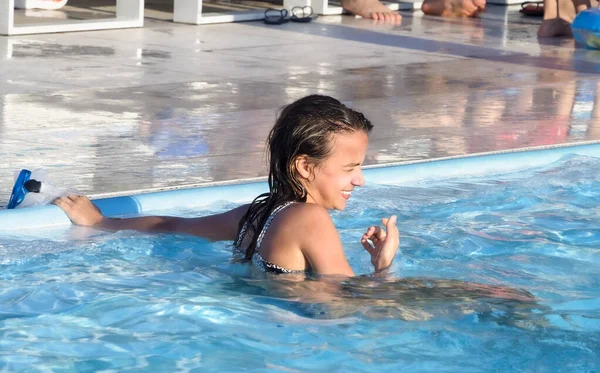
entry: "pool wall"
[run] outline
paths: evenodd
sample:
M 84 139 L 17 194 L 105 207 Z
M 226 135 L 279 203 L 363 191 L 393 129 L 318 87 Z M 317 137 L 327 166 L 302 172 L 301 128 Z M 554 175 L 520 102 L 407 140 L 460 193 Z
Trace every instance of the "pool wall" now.
M 561 147 L 529 149 L 498 153 L 492 153 L 431 160 L 370 166 L 363 167 L 367 183 L 405 185 L 417 182 L 453 177 L 471 176 L 515 171 L 521 169 L 542 166 L 556 161 L 567 155 L 572 154 L 600 157 L 600 143 L 589 143 Z M 149 190 L 127 196 L 120 196 L 94 199 L 94 203 L 100 208 L 104 215 L 111 217 L 136 215 L 156 211 L 178 208 L 199 208 L 220 201 L 227 201 L 235 203 L 243 203 L 248 202 L 258 195 L 268 190 L 266 177 L 248 182 L 244 180 L 211 184 L 188 188 L 156 191 Z M 44 228 L 70 225 L 70 221 L 60 209 L 53 205 L 0 211 L 0 232 L 14 234 L 18 232 Z

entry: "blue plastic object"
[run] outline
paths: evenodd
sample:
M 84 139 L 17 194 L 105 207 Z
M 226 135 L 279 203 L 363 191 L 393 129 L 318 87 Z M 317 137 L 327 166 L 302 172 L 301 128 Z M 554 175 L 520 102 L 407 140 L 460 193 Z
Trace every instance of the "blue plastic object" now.
M 575 18 L 571 26 L 574 38 L 580 43 L 589 48 L 596 49 L 600 49 L 600 8 L 591 8 L 579 13 Z
M 8 205 L 7 209 L 13 209 L 17 206 L 24 200 L 25 196 L 29 191 L 25 188 L 25 183 L 30 180 L 31 175 L 31 171 L 24 169 L 21 170 L 13 187 L 10 199 Z

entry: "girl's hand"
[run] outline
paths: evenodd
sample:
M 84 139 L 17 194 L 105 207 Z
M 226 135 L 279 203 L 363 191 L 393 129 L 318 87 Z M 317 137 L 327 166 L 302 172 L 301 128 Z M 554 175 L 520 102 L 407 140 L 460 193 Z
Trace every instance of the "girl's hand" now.
M 378 226 L 372 226 L 368 228 L 365 234 L 361 237 L 361 242 L 366 251 L 371 255 L 371 262 L 377 272 L 387 268 L 391 265 L 399 246 L 399 233 L 396 224 L 396 216 L 394 215 L 389 218 L 383 218 L 382 222 L 385 227 L 385 230 Z
M 99 209 L 94 205 L 91 202 L 87 197 L 78 195 L 68 195 L 70 196 L 58 198 L 52 202 L 54 204 L 61 208 L 67 215 L 72 222 L 77 225 L 92 227 L 100 225 L 104 218 Z

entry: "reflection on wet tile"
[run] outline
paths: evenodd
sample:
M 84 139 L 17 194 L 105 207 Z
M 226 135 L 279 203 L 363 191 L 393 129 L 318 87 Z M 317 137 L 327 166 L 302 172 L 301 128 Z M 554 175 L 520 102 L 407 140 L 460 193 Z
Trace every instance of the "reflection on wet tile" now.
M 142 29 L 0 38 L 0 174 L 0 206 L 9 196 L 13 172 L 21 168 L 46 168 L 55 181 L 88 194 L 119 192 L 261 176 L 266 175 L 265 140 L 280 107 L 304 96 L 315 93 L 333 96 L 362 111 L 375 124 L 365 164 L 414 160 L 579 141 L 600 140 L 600 87 L 598 51 L 578 50 L 570 40 L 539 43 L 536 37 L 537 21 L 521 17 L 516 8 L 490 7 L 489 12 L 477 20 L 446 20 L 406 12 L 401 26 L 382 25 L 351 17 L 323 17 L 310 24 L 287 24 L 277 28 L 258 22 L 198 27 L 151 21 Z
M 172 51 L 192 51 L 196 52 L 203 51 L 209 52 L 217 50 L 242 48 L 246 49 L 258 46 L 281 45 L 287 42 L 298 41 L 305 41 L 309 42 L 315 38 L 296 32 L 283 29 L 274 30 L 268 27 L 248 27 L 248 23 L 224 24 L 197 27 L 195 26 L 158 22 L 146 19 L 146 25 L 144 29 L 133 29 L 124 34 L 117 31 L 100 31 L 89 35 L 88 41 L 93 42 L 91 39 L 112 41 L 123 47 L 139 44 L 150 45 L 160 48 L 167 48 Z
M 269 46 L 241 49 L 223 50 L 222 54 L 262 57 L 268 56 L 270 60 L 286 61 L 292 66 L 309 66 L 316 70 L 325 69 L 332 72 L 344 69 L 357 68 L 368 66 L 378 66 L 433 62 L 451 59 L 454 57 L 429 55 L 422 53 L 417 53 L 398 47 L 375 47 L 355 42 L 347 42 L 341 46 L 331 45 L 331 43 L 323 43 L 308 42 L 301 44 L 282 45 L 275 48 Z M 310 53 L 305 53 L 309 47 Z M 355 51 L 361 50 L 360 54 Z
M 88 88 L 121 87 L 141 86 L 151 84 L 163 84 L 173 82 L 180 82 L 202 77 L 202 74 L 197 74 L 145 67 L 117 65 L 96 61 L 84 61 L 73 59 L 61 59 L 46 62 L 39 59 L 33 59 L 26 61 L 13 60 L 0 61 L 0 94 L 23 92 L 20 86 L 26 86 L 28 81 L 39 82 L 70 87 Z M 14 85 L 17 90 L 11 90 Z
M 50 58 L 58 56 L 62 57 L 91 56 L 97 57 L 100 56 L 110 56 L 115 54 L 114 48 L 79 45 L 63 45 L 55 43 L 45 43 L 30 41 L 12 43 L 12 52 L 10 56 L 12 58 L 22 58 L 26 57 L 43 58 Z

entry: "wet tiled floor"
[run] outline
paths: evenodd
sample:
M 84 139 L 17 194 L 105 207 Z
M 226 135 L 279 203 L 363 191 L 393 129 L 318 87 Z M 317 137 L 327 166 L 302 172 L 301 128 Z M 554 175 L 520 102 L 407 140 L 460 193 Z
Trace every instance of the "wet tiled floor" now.
M 70 186 L 90 195 L 171 187 L 265 175 L 264 142 L 279 107 L 311 93 L 329 94 L 364 112 L 375 125 L 366 162 L 372 164 L 434 158 L 527 147 L 600 140 L 600 51 L 583 50 L 567 39 L 539 42 L 535 35 L 540 19 L 521 17 L 517 7 L 490 6 L 481 20 L 447 20 L 423 16 L 420 12 L 404 14 L 403 24 L 397 27 L 348 16 L 320 17 L 315 23 L 268 26 L 260 22 L 196 26 L 149 20 L 143 29 L 102 31 L 0 38 L 0 206 L 8 200 L 15 170 L 44 168 L 58 185 Z

